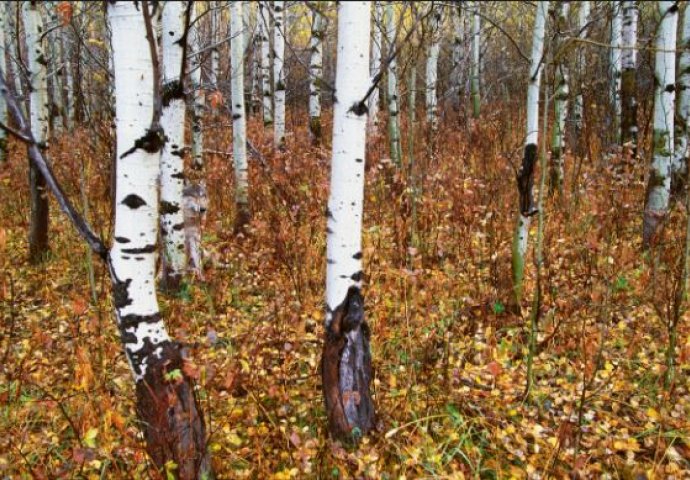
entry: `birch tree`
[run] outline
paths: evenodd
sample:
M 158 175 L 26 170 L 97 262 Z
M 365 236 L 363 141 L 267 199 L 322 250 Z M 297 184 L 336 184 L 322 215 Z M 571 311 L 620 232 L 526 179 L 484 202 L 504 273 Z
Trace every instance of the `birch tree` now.
M 690 117 L 690 9 L 686 7 L 684 11 L 682 24 L 681 37 L 679 47 L 680 55 L 677 87 L 678 91 L 677 108 L 674 142 L 675 141 L 673 162 L 671 167 L 672 179 L 672 191 L 680 192 L 685 184 L 687 177 L 688 145 L 688 133 Z
M 464 32 L 464 27 L 461 7 L 458 5 L 452 9 L 451 14 L 453 30 L 452 31 L 453 38 L 452 43 L 451 87 L 452 99 L 453 105 L 460 106 L 460 96 L 463 89 L 463 74 L 462 70 L 463 54 L 464 44 L 463 46 Z
M 201 77 L 202 69 L 202 60 L 201 51 L 203 47 L 203 40 L 201 31 L 199 3 L 195 3 L 192 7 L 195 18 L 191 32 L 192 36 L 192 40 L 195 50 L 191 56 L 190 69 L 190 75 L 192 90 L 192 142 L 191 149 L 192 161 L 191 165 L 193 170 L 197 172 L 201 172 L 204 166 L 203 155 L 204 139 L 203 128 L 203 118 L 205 110 L 205 93 L 203 89 Z
M 186 259 L 184 247 L 184 220 L 181 206 L 184 175 L 184 123 L 186 106 L 181 75 L 184 51 L 184 18 L 185 2 L 166 1 L 162 13 L 162 29 L 163 33 L 161 41 L 162 59 L 162 102 L 161 125 L 168 139 L 162 149 L 160 167 L 161 203 L 161 237 L 163 245 L 162 266 L 162 284 L 163 288 L 173 291 L 179 288 L 186 266 Z
M 4 19 L 0 19 L 0 67 L 3 71 L 7 72 L 7 66 L 5 61 L 6 57 L 7 44 L 5 38 L 6 29 L 7 23 Z M 4 164 L 7 159 L 7 134 L 4 130 L 0 129 L 0 165 Z M 0 96 L 0 123 L 4 125 L 8 124 L 7 120 L 8 116 L 7 107 L 4 97 Z
M 236 208 L 235 231 L 239 231 L 247 224 L 250 219 L 247 154 L 246 149 L 246 126 L 244 92 L 244 29 L 242 23 L 242 2 L 231 2 L 231 20 L 230 25 L 231 47 L 231 90 L 233 129 L 233 157 L 235 176 L 235 202 Z
M 386 6 L 385 15 L 385 29 L 387 54 L 389 58 L 387 74 L 387 90 L 388 112 L 389 116 L 388 123 L 389 130 L 390 152 L 391 159 L 395 165 L 400 166 L 402 159 L 399 118 L 398 90 L 397 79 L 397 60 L 392 54 L 396 47 L 396 36 L 397 32 L 394 13 L 393 3 L 389 1 Z
M 583 46 L 579 44 L 577 52 L 577 67 L 579 79 L 579 86 L 574 107 L 574 120 L 576 128 L 578 132 L 582 132 L 582 124 L 584 109 L 584 101 L 583 92 L 584 88 L 585 60 L 585 51 Z M 578 24 L 579 38 L 583 39 L 587 37 L 590 18 L 590 0 L 579 1 Z
M 218 0 L 210 0 L 211 18 L 210 36 L 211 54 L 211 65 L 209 75 L 209 82 L 215 90 L 219 90 L 218 79 L 219 79 L 220 59 L 220 53 L 218 47 L 220 6 Z
M 638 10 L 637 1 L 625 1 L 622 6 L 623 10 L 622 27 L 622 50 L 621 55 L 622 71 L 621 94 L 621 132 L 623 145 L 629 144 L 635 157 L 637 150 L 637 100 L 636 95 L 637 43 Z
M 554 107 L 554 121 L 552 129 L 550 187 L 551 193 L 556 192 L 560 195 L 563 189 L 564 169 L 565 133 L 569 93 L 569 75 L 568 66 L 565 59 L 565 44 L 557 38 L 554 44 L 554 49 L 559 57 L 555 63 L 556 89 Z M 558 32 L 567 31 L 570 2 L 562 0 L 559 4 L 556 20 Z
M 621 99 L 622 52 L 621 48 L 622 42 L 622 1 L 615 1 L 611 3 L 613 11 L 612 13 L 611 32 L 610 66 L 611 76 L 611 104 L 613 112 L 613 122 L 614 142 L 618 144 L 621 139 L 621 114 L 622 110 Z
M 370 78 L 372 82 L 377 81 L 377 76 L 381 74 L 382 31 L 383 27 L 383 7 L 381 1 L 374 1 L 373 30 L 373 37 L 371 59 Z M 380 106 L 380 90 L 377 86 L 372 92 L 369 98 L 369 105 L 368 128 L 371 133 L 377 132 L 378 124 L 378 117 Z
M 330 433 L 337 438 L 355 440 L 369 431 L 374 425 L 374 408 L 369 388 L 372 374 L 369 341 L 370 332 L 364 317 L 364 298 L 362 294 L 362 220 L 364 193 L 365 142 L 367 109 L 364 100 L 369 84 L 370 2 L 366 1 L 338 2 L 338 28 L 336 82 L 336 101 L 334 111 L 332 163 L 327 218 L 326 335 L 322 356 L 322 380 Z
M 319 144 L 321 139 L 321 91 L 322 73 L 323 69 L 322 62 L 323 36 L 325 24 L 325 20 L 317 8 L 312 8 L 312 21 L 310 45 L 309 88 L 310 92 L 309 103 L 310 131 L 315 144 Z
M 286 87 L 285 82 L 284 59 L 285 42 L 284 31 L 284 0 L 275 0 L 273 6 L 274 34 L 273 57 L 274 105 L 274 147 L 283 149 L 285 140 L 285 115 Z
M 430 16 L 430 22 L 431 40 L 428 51 L 426 67 L 426 98 L 427 120 L 432 131 L 436 131 L 438 127 L 438 115 L 437 111 L 438 105 L 437 91 L 438 73 L 438 68 L 437 68 L 440 49 L 440 28 L 441 14 L 439 9 L 436 7 Z
M 474 10 L 472 24 L 472 42 L 471 46 L 472 50 L 471 65 L 471 91 L 473 118 L 479 118 L 481 106 L 480 87 L 480 58 L 481 36 L 481 21 L 479 13 L 480 2 L 474 1 L 473 6 Z
M 650 246 L 660 224 L 667 214 L 669 202 L 671 182 L 671 165 L 673 158 L 674 132 L 675 72 L 675 54 L 678 7 L 675 1 L 659 1 L 658 5 L 661 21 L 656 35 L 654 112 L 653 119 L 653 154 L 647 188 L 647 195 L 643 221 L 643 245 L 645 249 Z
M 36 142 L 45 147 L 48 141 L 49 115 L 49 106 L 47 76 L 47 63 L 42 41 L 42 37 L 44 30 L 38 2 L 22 2 L 22 12 L 26 38 L 29 93 L 30 116 L 31 132 Z M 30 199 L 29 258 L 34 263 L 42 261 L 48 252 L 49 210 L 45 179 L 32 163 L 29 167 Z
M 260 42 L 260 70 L 263 112 L 263 118 L 264 126 L 272 125 L 273 121 L 273 99 L 271 85 L 270 58 L 269 29 L 269 15 L 266 11 L 267 7 L 265 1 L 259 2 L 258 19 Z
M 523 160 L 517 176 L 517 181 L 519 197 L 519 214 L 513 241 L 512 252 L 512 264 L 513 284 L 515 296 L 518 306 L 521 302 L 524 275 L 525 259 L 528 244 L 530 220 L 533 215 L 537 213 L 532 193 L 534 178 L 535 165 L 537 159 L 540 81 L 543 68 L 542 60 L 544 48 L 545 25 L 549 2 L 543 1 L 537 3 L 537 8 L 533 33 L 527 97 L 527 113 L 525 146 Z

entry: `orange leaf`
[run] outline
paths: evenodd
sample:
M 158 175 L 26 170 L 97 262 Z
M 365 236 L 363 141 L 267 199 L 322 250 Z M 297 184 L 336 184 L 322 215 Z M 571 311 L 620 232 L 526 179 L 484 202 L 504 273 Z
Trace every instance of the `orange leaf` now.
M 498 362 L 494 361 L 493 361 L 486 365 L 487 372 L 488 371 L 493 377 L 497 377 L 502 371 L 502 367 Z

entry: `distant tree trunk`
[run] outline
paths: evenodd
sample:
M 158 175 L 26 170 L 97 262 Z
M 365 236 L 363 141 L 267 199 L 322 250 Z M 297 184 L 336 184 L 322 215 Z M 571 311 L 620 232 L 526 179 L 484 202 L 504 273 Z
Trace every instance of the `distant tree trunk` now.
M 7 72 L 6 56 L 7 44 L 5 37 L 7 23 L 4 19 L 0 19 L 0 67 L 3 72 Z M 0 129 L 0 166 L 6 163 L 7 159 L 7 134 L 4 130 Z M 8 114 L 6 102 L 4 96 L 0 95 L 0 122 L 5 125 L 7 125 Z
M 622 52 L 621 48 L 622 42 L 622 1 L 613 1 L 611 4 L 613 10 L 612 14 L 611 33 L 610 67 L 611 71 L 611 103 L 613 114 L 612 130 L 614 137 L 613 142 L 620 145 L 621 135 L 621 115 L 622 109 L 621 100 Z
M 381 74 L 381 61 L 383 18 L 383 7 L 381 1 L 374 1 L 374 8 L 373 33 L 373 38 L 370 73 L 371 81 L 375 81 L 377 75 Z M 378 128 L 378 120 L 380 97 L 380 88 L 376 87 L 373 91 L 369 98 L 368 130 L 373 134 Z
M 251 96 L 250 109 L 253 115 L 257 115 L 261 109 L 262 100 L 261 79 L 261 34 L 260 27 L 261 19 L 255 7 L 261 3 L 248 1 L 246 3 L 250 13 L 253 13 L 255 20 L 251 34 L 252 55 L 251 58 L 251 70 L 250 74 L 251 80 Z
M 161 42 L 162 58 L 162 110 L 160 123 L 168 139 L 162 149 L 160 166 L 161 204 L 161 237 L 163 245 L 161 285 L 165 289 L 171 291 L 178 290 L 186 268 L 186 257 L 184 247 L 184 221 L 182 207 L 182 193 L 184 185 L 184 158 L 185 146 L 184 133 L 185 105 L 183 82 L 181 76 L 184 48 L 184 20 L 185 2 L 167 1 L 162 13 L 162 38 Z
M 49 112 L 51 135 L 56 136 L 61 134 L 64 128 L 64 114 L 61 83 L 62 79 L 62 67 L 61 63 L 62 53 L 59 40 L 59 32 L 53 31 L 47 34 L 48 50 L 48 58 L 50 70 L 49 93 Z M 48 1 L 46 5 L 50 21 L 49 25 L 59 26 L 57 7 L 57 2 L 53 1 Z
M 622 35 L 622 74 L 621 97 L 622 112 L 621 117 L 621 132 L 623 144 L 629 144 L 634 157 L 637 153 L 637 101 L 636 97 L 637 45 L 638 7 L 636 1 L 624 1 L 623 6 Z
M 471 90 L 473 118 L 479 118 L 481 112 L 480 81 L 480 57 L 481 35 L 481 20 L 478 11 L 482 3 L 475 1 L 473 5 L 474 10 L 472 26 L 472 47 L 471 76 Z
M 309 74 L 310 89 L 309 108 L 310 126 L 313 142 L 318 145 L 321 140 L 321 98 L 322 66 L 322 51 L 323 31 L 325 24 L 325 20 L 321 14 L 315 9 L 312 12 L 312 23 L 310 45 L 311 52 Z
M 353 1 L 338 3 L 338 32 L 335 106 L 333 132 L 333 153 L 328 211 L 326 301 L 326 336 L 322 356 L 322 380 L 330 433 L 335 438 L 355 441 L 374 427 L 375 416 L 374 407 L 369 388 L 372 375 L 369 342 L 370 331 L 364 317 L 364 298 L 361 292 L 362 276 L 362 252 L 361 247 L 364 180 L 366 121 L 367 108 L 362 102 L 369 86 L 370 1 Z
M 657 232 L 659 226 L 667 214 L 669 202 L 671 182 L 671 165 L 673 158 L 674 134 L 675 68 L 675 54 L 677 30 L 678 6 L 675 1 L 659 1 L 658 5 L 661 21 L 656 38 L 655 69 L 655 87 L 653 129 L 653 155 L 647 189 L 647 195 L 643 221 L 643 247 L 648 249 Z
M 431 41 L 428 52 L 426 68 L 426 98 L 427 120 L 432 131 L 436 131 L 438 127 L 438 114 L 437 110 L 438 104 L 437 93 L 438 71 L 437 67 L 440 49 L 440 34 L 439 30 L 441 18 L 440 9 L 436 8 L 430 16 L 430 27 Z
M 262 1 L 259 4 L 258 19 L 260 42 L 260 67 L 261 85 L 263 109 L 263 118 L 264 126 L 270 126 L 273 122 L 273 98 L 271 86 L 270 57 L 269 26 L 269 14 L 266 10 L 269 8 L 266 2 Z
M 48 140 L 48 121 L 49 113 L 48 102 L 47 65 L 41 39 L 44 29 L 37 2 L 24 2 L 22 7 L 27 49 L 27 61 L 29 73 L 29 87 L 30 119 L 32 135 L 37 143 L 45 148 Z M 49 207 L 44 177 L 34 165 L 30 162 L 29 171 L 31 214 L 29 232 L 29 258 L 31 262 L 36 263 L 44 259 L 48 251 Z
M 521 167 L 517 176 L 517 181 L 519 197 L 519 215 L 513 241 L 512 254 L 512 262 L 513 284 L 516 302 L 519 307 L 522 296 L 526 250 L 528 245 L 530 218 L 537 213 L 532 193 L 535 167 L 537 159 L 540 79 L 543 67 L 542 59 L 544 47 L 545 25 L 549 2 L 543 1 L 536 4 L 537 8 L 533 34 L 527 98 L 527 122 L 525 148 Z
M 72 46 L 68 32 L 67 27 L 63 27 L 60 32 L 61 38 L 60 37 L 62 56 L 64 77 L 63 82 L 65 105 L 65 117 L 67 130 L 72 131 L 74 127 L 74 122 L 75 118 L 74 111 L 74 85 L 72 67 Z
M 389 61 L 387 74 L 388 78 L 387 87 L 389 139 L 390 143 L 390 155 L 391 159 L 395 165 L 400 166 L 402 159 L 399 118 L 398 90 L 397 81 L 397 61 L 394 57 Z M 385 21 L 387 54 L 390 59 L 396 47 L 396 27 L 394 13 L 393 3 L 389 1 L 386 6 L 385 15 Z
M 211 16 L 210 40 L 211 48 L 211 66 L 209 74 L 209 82 L 213 88 L 217 91 L 219 90 L 218 79 L 219 81 L 220 63 L 220 55 L 218 47 L 220 20 L 219 22 L 220 10 L 220 5 L 218 0 L 210 0 Z
M 203 42 L 199 20 L 200 17 L 199 4 L 193 6 L 196 21 L 193 25 L 192 36 L 195 49 L 191 58 L 190 75 L 192 85 L 193 93 L 192 128 L 192 146 L 191 150 L 192 158 L 192 170 L 197 172 L 197 176 L 201 176 L 204 166 L 203 150 L 204 146 L 203 119 L 205 108 L 205 93 L 203 88 L 201 79 L 202 67 L 202 56 L 199 52 L 203 49 Z
M 284 26 L 284 0 L 275 0 L 273 5 L 274 33 L 274 61 L 273 66 L 274 70 L 273 74 L 274 86 L 274 146 L 281 149 L 284 147 L 285 139 L 285 114 L 286 90 L 284 64 L 284 51 L 285 47 Z
M 155 285 L 155 265 L 158 219 L 157 181 L 163 132 L 151 130 L 154 96 L 154 80 L 151 56 L 142 13 L 134 2 L 113 2 L 107 4 L 112 39 L 116 100 L 117 160 L 114 241 L 109 256 L 109 264 L 113 287 L 113 302 L 122 343 L 136 382 L 137 410 L 149 454 L 158 469 L 182 480 L 210 478 L 212 474 L 209 456 L 206 451 L 206 435 L 204 421 L 194 392 L 192 380 L 188 377 L 181 346 L 169 337 L 158 307 Z M 181 32 L 175 31 L 173 39 L 178 39 Z M 166 4 L 166 10 L 175 2 Z
M 242 2 L 231 2 L 231 12 L 230 33 L 231 41 L 231 84 L 233 131 L 233 157 L 235 176 L 235 203 L 236 207 L 235 232 L 241 231 L 251 218 L 249 202 L 248 170 L 246 148 L 246 124 L 244 98 L 244 57 L 243 53 L 244 39 L 244 32 L 242 22 Z
M 584 79 L 586 67 L 585 58 L 585 48 L 579 44 L 577 51 L 577 65 L 579 81 L 578 93 L 575 100 L 574 111 L 574 120 L 578 136 L 579 144 L 583 143 L 580 134 L 582 131 L 582 124 L 584 109 L 584 99 L 583 95 L 584 85 Z M 590 1 L 584 0 L 579 3 L 578 22 L 579 38 L 587 38 L 588 27 L 590 20 Z
M 462 67 L 463 57 L 463 44 L 464 34 L 462 10 L 459 4 L 451 11 L 453 30 L 452 56 L 451 73 L 451 99 L 453 107 L 459 110 L 460 102 L 460 97 L 462 93 L 463 77 Z
M 556 38 L 554 51 L 558 52 L 560 58 L 554 67 L 556 71 L 556 92 L 554 106 L 554 116 L 552 132 L 551 151 L 550 193 L 557 193 L 561 196 L 563 192 L 565 137 L 565 132 L 569 94 L 569 75 L 567 61 L 565 55 L 563 42 Z M 568 30 L 568 19 L 570 2 L 562 0 L 559 4 L 557 17 L 558 31 L 563 32 Z
M 675 129 L 675 139 L 674 158 L 671 167 L 672 179 L 671 183 L 674 194 L 684 191 L 687 178 L 688 146 L 688 136 L 690 124 L 690 9 L 686 7 L 684 11 L 680 43 L 678 50 L 681 51 L 679 63 L 678 81 L 677 86 L 678 90 L 677 109 Z

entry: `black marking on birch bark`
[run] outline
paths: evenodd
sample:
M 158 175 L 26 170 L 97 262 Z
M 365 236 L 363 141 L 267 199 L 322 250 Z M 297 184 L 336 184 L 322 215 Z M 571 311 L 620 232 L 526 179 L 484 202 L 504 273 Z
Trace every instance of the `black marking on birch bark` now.
M 286 90 L 286 87 L 283 81 L 282 80 L 278 80 L 278 81 L 275 88 L 276 91 L 282 91 Z
M 330 265 L 336 264 L 336 261 L 332 259 L 328 258 L 327 260 L 327 264 L 332 264 Z
M 132 302 L 131 298 L 129 297 L 128 290 L 130 284 L 132 280 L 128 279 L 121 281 L 116 279 L 113 283 L 113 303 L 115 308 L 119 310 L 131 304 Z
M 668 9 L 668 13 L 673 13 L 677 12 L 679 8 L 678 6 L 678 2 L 674 2 L 674 4 Z
M 334 218 L 332 213 L 328 207 L 327 206 L 325 213 L 326 218 L 331 219 L 333 219 Z
M 184 222 L 179 223 L 172 226 L 173 230 L 178 231 L 180 231 L 184 229 Z
M 123 199 L 121 203 L 127 206 L 132 209 L 137 209 L 147 204 L 141 197 L 135 194 L 130 194 Z
M 518 189 L 519 193 L 520 212 L 523 216 L 528 217 L 535 215 L 538 211 L 535 206 L 532 194 L 532 190 L 534 179 L 534 172 L 537 156 L 537 145 L 532 143 L 526 145 L 522 164 L 517 176 Z
M 148 315 L 143 315 L 131 314 L 120 317 L 119 327 L 122 333 L 127 329 L 133 328 L 137 328 L 140 324 L 145 323 L 155 323 L 160 322 L 161 318 L 159 313 Z
M 359 163 L 363 163 L 364 161 L 365 160 L 361 158 L 357 158 L 356 157 L 355 162 Z
M 114 238 L 116 242 L 121 243 L 130 243 L 131 241 L 130 239 L 123 237 L 115 236 Z
M 172 173 L 171 178 L 182 180 L 186 179 L 185 178 L 184 172 L 179 172 L 177 173 L 173 174 Z M 175 154 L 174 152 L 173 154 Z
M 360 116 L 364 115 L 368 113 L 368 108 L 365 102 L 363 101 L 358 101 L 360 102 L 355 102 L 351 107 L 349 111 L 353 113 L 358 116 Z
M 180 209 L 179 204 L 174 203 L 163 200 L 162 202 L 161 200 L 161 215 L 169 215 L 177 213 Z
M 155 253 L 157 249 L 157 245 L 155 244 L 150 244 L 143 247 L 133 248 L 121 249 L 122 253 L 131 254 L 140 254 Z
M 675 91 L 675 84 L 667 84 L 664 90 L 665 90 L 665 92 L 671 93 Z
M 354 259 L 359 260 L 363 258 L 363 255 L 361 251 L 360 251 L 356 253 L 351 257 Z
M 122 154 L 120 157 L 122 159 L 133 153 L 138 149 L 141 149 L 149 153 L 155 153 L 159 152 L 167 140 L 161 127 L 159 126 L 155 126 L 150 129 L 148 129 L 145 135 L 135 141 L 133 147 Z
M 162 99 L 161 99 L 163 107 L 168 107 L 171 101 L 177 99 L 184 99 L 184 91 L 183 86 L 181 81 L 177 80 L 173 80 L 164 84 L 162 90 L 161 95 Z
M 232 116 L 233 121 L 234 120 L 237 120 L 242 118 L 242 115 L 238 113 L 234 113 Z
M 174 149 L 176 150 L 171 150 L 171 155 L 184 159 L 185 157 L 185 150 L 183 149 Z M 181 174 L 176 174 L 171 177 L 175 178 L 175 175 L 179 175 Z
M 361 270 L 357 272 L 356 272 L 349 277 L 354 281 L 358 282 L 362 280 L 363 276 L 363 272 Z

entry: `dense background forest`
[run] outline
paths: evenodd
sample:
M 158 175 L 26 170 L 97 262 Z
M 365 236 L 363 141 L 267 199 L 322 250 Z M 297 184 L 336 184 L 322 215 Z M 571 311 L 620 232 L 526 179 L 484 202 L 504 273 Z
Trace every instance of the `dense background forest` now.
M 686 312 L 690 248 L 686 171 L 690 101 L 690 11 L 684 1 L 438 2 L 27 2 L 0 3 L 0 317 L 0 478 L 273 478 L 541 478 L 690 479 L 690 329 Z

